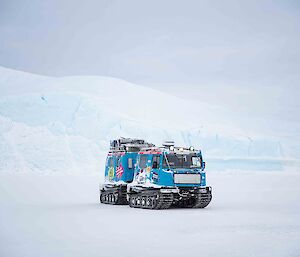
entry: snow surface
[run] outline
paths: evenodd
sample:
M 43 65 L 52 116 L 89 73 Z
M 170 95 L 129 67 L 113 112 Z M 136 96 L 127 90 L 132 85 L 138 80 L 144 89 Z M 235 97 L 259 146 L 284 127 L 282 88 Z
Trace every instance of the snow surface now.
M 274 170 L 281 170 L 300 166 L 300 147 L 298 143 L 299 131 L 279 137 L 271 132 L 265 133 L 252 132 L 239 127 L 234 115 L 221 106 L 212 105 L 208 102 L 202 101 L 193 102 L 150 88 L 137 85 L 115 78 L 87 76 L 52 78 L 16 71 L 0 67 L 0 171 L 35 172 L 79 172 L 90 173 L 99 172 L 103 169 L 104 161 L 110 140 L 119 136 L 141 138 L 159 145 L 165 140 L 174 140 L 179 145 L 201 148 L 207 161 L 207 168 L 213 170 L 235 169 Z
M 298 257 L 300 250 L 300 206 L 299 165 L 300 153 L 298 125 L 279 135 L 270 130 L 267 134 L 238 126 L 237 117 L 221 105 L 213 105 L 207 101 L 193 102 L 172 95 L 117 79 L 104 77 L 74 77 L 50 78 L 7 69 L 0 67 L 0 257 L 53 256 L 61 257 L 160 256 L 202 256 L 227 257 L 243 256 Z M 133 209 L 127 206 L 112 206 L 99 203 L 99 183 L 103 178 L 104 161 L 110 140 L 119 136 L 143 138 L 158 145 L 164 140 L 175 140 L 178 145 L 201 147 L 207 166 L 207 183 L 213 187 L 213 200 L 206 209 L 175 209 L 154 211 L 150 210 Z
M 299 203 L 300 191 L 299 183 L 300 179 L 300 172 L 282 172 L 278 171 L 262 172 L 244 172 L 214 172 L 207 174 L 209 183 L 213 186 L 213 200 L 206 209 L 185 209 L 151 210 L 134 209 L 127 206 L 112 206 L 98 203 L 98 186 L 99 176 L 80 174 L 71 175 L 0 173 L 0 256 L 12 257 L 69 257 L 117 257 L 179 256 L 246 257 L 262 256 L 267 257 L 300 257 L 300 207 Z

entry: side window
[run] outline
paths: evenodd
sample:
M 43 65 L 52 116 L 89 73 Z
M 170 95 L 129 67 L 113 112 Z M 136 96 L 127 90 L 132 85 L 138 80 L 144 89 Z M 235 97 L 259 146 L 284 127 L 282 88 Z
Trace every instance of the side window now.
M 110 157 L 109 162 L 109 166 L 112 167 L 114 166 L 113 157 Z
M 152 168 L 155 169 L 159 169 L 160 167 L 160 156 L 153 156 Z
M 133 168 L 133 159 L 132 158 L 128 158 L 128 168 L 131 169 Z
M 142 169 L 144 169 L 146 167 L 147 159 L 147 155 L 140 155 L 139 167 Z
M 192 156 L 192 166 L 199 167 L 201 167 L 201 159 L 200 158 L 196 156 Z

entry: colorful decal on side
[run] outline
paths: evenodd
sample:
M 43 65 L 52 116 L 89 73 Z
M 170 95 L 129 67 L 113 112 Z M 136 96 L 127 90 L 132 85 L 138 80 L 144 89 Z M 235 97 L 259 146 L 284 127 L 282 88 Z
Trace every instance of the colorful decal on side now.
M 150 173 L 151 169 L 151 167 L 149 165 L 146 169 L 146 172 L 149 173 Z
M 111 181 L 114 177 L 114 167 L 110 167 L 108 171 L 108 177 Z
M 124 170 L 122 166 L 122 164 L 120 164 L 117 168 L 116 172 L 116 176 L 117 178 L 121 178 L 124 172 Z
M 146 183 L 145 182 L 146 178 L 146 174 L 147 174 L 144 169 L 141 169 L 140 172 L 137 173 L 136 177 L 136 181 L 140 184 Z
M 158 174 L 155 172 L 154 171 L 152 178 L 154 179 L 152 180 L 156 182 L 157 180 L 158 182 Z

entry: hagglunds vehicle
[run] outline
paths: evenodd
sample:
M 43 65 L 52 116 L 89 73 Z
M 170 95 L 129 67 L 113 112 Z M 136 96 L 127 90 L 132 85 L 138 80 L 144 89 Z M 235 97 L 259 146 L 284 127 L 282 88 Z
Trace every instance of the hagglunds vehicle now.
M 122 151 L 110 152 L 107 158 L 105 174 L 106 180 L 102 187 L 100 194 L 100 201 L 104 203 L 123 204 L 129 203 L 129 207 L 151 209 L 166 209 L 172 206 L 176 207 L 195 208 L 205 208 L 210 202 L 212 198 L 212 191 L 211 187 L 206 185 L 205 163 L 200 150 L 196 150 L 192 147 L 187 148 L 181 147 L 176 147 L 172 141 L 165 142 L 162 147 L 157 147 L 153 144 L 147 143 L 143 140 L 123 139 L 116 143 L 133 140 L 130 144 L 124 145 Z

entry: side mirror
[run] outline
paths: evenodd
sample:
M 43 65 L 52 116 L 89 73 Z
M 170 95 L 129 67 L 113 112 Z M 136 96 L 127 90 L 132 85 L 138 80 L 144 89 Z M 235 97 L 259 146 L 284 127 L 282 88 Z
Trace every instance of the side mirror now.
M 202 162 L 202 171 L 205 169 L 206 165 L 206 163 L 204 162 Z

